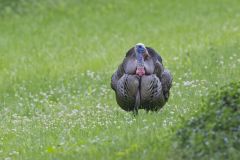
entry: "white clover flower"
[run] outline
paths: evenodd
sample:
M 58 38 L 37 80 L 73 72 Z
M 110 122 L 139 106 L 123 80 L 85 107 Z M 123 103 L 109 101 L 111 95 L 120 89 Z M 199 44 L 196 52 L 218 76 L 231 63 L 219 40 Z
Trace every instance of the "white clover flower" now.
M 183 85 L 185 86 L 189 86 L 193 84 L 193 81 L 184 81 Z
M 10 156 L 14 155 L 18 155 L 20 153 L 14 150 L 9 153 Z
M 75 109 L 70 112 L 74 115 L 75 115 L 80 111 L 76 109 Z
M 174 57 L 173 60 L 176 61 L 180 58 L 178 57 Z

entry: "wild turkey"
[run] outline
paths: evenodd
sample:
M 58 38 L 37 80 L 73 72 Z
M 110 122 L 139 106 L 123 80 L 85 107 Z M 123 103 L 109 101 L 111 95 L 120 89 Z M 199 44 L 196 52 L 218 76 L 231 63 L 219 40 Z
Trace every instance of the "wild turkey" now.
M 157 111 L 163 107 L 168 100 L 169 96 L 169 92 L 172 84 L 172 77 L 169 71 L 163 67 L 162 60 L 161 56 L 153 49 L 149 47 L 145 47 L 143 43 L 138 43 L 126 53 L 126 55 L 123 61 L 119 66 L 116 72 L 112 75 L 111 82 L 111 88 L 115 91 L 116 95 L 116 99 L 119 106 L 126 111 L 134 111 L 134 113 L 138 113 L 138 109 L 144 109 L 148 111 Z

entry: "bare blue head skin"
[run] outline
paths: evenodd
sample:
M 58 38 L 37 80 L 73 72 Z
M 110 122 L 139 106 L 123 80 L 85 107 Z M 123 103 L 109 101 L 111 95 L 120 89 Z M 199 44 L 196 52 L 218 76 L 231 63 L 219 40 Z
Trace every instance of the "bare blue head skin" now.
M 137 43 L 135 46 L 135 50 L 137 61 L 137 67 L 144 67 L 144 55 L 146 52 L 147 51 L 145 45 L 141 43 Z

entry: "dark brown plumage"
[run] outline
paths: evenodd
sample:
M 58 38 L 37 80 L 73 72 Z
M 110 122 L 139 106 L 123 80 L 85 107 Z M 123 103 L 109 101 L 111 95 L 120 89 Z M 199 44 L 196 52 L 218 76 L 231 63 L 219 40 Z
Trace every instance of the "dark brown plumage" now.
M 144 109 L 148 111 L 157 111 L 163 107 L 169 98 L 169 93 L 172 83 L 172 77 L 170 73 L 167 69 L 164 69 L 162 59 L 160 55 L 153 49 L 149 47 L 146 47 L 142 44 L 138 44 L 127 52 L 125 57 L 123 61 L 119 66 L 115 73 L 112 75 L 111 84 L 112 89 L 116 92 L 116 100 L 120 107 L 126 111 L 133 111 L 137 113 L 138 109 Z M 136 71 L 138 68 L 139 63 L 144 66 L 144 70 L 143 75 L 139 74 Z M 139 54 L 142 54 L 143 60 L 141 62 L 138 58 Z M 144 48 L 142 50 L 137 50 L 139 46 Z

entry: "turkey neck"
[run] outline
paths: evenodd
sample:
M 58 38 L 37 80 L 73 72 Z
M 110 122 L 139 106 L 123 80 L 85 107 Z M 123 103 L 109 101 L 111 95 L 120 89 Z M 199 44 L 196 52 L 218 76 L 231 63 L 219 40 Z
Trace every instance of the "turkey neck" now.
M 143 68 L 144 66 L 144 61 L 143 54 L 139 53 L 137 53 L 137 68 Z

